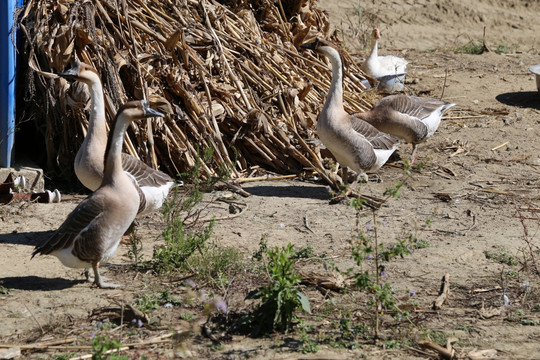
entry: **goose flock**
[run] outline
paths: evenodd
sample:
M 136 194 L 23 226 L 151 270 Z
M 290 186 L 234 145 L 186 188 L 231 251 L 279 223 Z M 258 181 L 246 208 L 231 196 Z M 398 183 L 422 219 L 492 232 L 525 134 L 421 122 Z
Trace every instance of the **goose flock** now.
M 146 100 L 128 102 L 120 107 L 114 120 L 109 138 L 104 151 L 104 163 L 101 184 L 93 193 L 84 200 L 70 213 L 65 221 L 44 244 L 37 246 L 33 253 L 32 257 L 38 254 L 44 255 L 48 254 L 56 256 L 66 267 L 76 268 L 93 269 L 94 275 L 94 283 L 101 288 L 114 288 L 120 285 L 104 282 L 99 273 L 99 265 L 112 257 L 120 243 L 121 237 L 130 226 L 140 209 L 142 191 L 134 179 L 123 168 L 122 146 L 125 132 L 132 121 L 153 117 L 163 117 L 164 115 L 150 108 Z M 91 278 L 87 270 L 87 279 Z
M 316 38 L 313 42 L 301 45 L 302 48 L 309 49 L 328 58 L 331 64 L 332 74 L 330 88 L 324 105 L 317 122 L 318 135 L 323 145 L 328 148 L 342 167 L 347 167 L 358 173 L 357 181 L 376 171 L 386 163 L 392 153 L 398 148 L 399 138 L 413 145 L 410 163 L 414 163 L 417 145 L 435 133 L 444 114 L 456 104 L 431 98 L 425 98 L 400 94 L 390 95 L 381 99 L 370 111 L 348 114 L 343 107 L 343 65 L 338 47 L 330 42 L 323 39 Z M 373 32 L 372 50 L 362 67 L 372 79 L 397 79 L 404 84 L 400 77 L 404 75 L 406 60 L 392 56 L 377 56 L 377 42 L 380 37 L 380 31 L 376 28 Z
M 74 166 L 76 176 L 84 186 L 93 192 L 72 211 L 61 226 L 42 244 L 37 246 L 31 255 L 54 255 L 67 267 L 85 269 L 87 280 L 91 280 L 90 267 L 93 271 L 95 285 L 101 288 L 114 288 L 122 285 L 104 282 L 99 272 L 99 266 L 113 256 L 123 235 L 136 217 L 159 209 L 175 183 L 169 175 L 150 167 L 136 158 L 122 152 L 124 135 L 131 121 L 165 116 L 151 108 L 146 100 L 130 101 L 119 108 L 108 136 L 106 127 L 105 106 L 102 84 L 97 69 L 76 60 L 73 67 L 57 75 L 66 79 L 83 82 L 88 86 L 90 94 L 90 111 L 87 134 L 76 156 Z M 328 41 L 319 38 L 300 46 L 329 58 L 332 71 L 330 88 L 317 122 L 317 133 L 320 140 L 345 170 L 349 168 L 358 174 L 356 182 L 381 168 L 398 147 L 401 139 L 412 144 L 411 164 L 415 159 L 417 144 L 432 136 L 438 128 L 442 116 L 455 104 L 430 98 L 402 95 L 390 95 L 381 99 L 370 111 L 350 114 L 345 111 L 343 104 L 343 65 L 339 48 Z M 372 50 L 362 66 L 369 80 L 369 85 L 382 92 L 402 91 L 407 61 L 394 56 L 378 56 L 378 42 L 381 32 L 376 28 L 372 34 Z

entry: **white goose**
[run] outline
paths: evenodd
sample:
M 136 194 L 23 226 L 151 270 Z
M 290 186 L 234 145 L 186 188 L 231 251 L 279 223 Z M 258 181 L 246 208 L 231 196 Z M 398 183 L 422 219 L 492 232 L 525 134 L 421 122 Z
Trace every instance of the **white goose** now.
M 318 118 L 317 129 L 318 135 L 323 144 L 327 147 L 342 166 L 352 168 L 358 175 L 365 176 L 364 172 L 375 172 L 385 163 L 398 146 L 398 139 L 391 135 L 383 133 L 358 117 L 348 114 L 343 107 L 343 71 L 341 57 L 336 47 L 328 41 L 317 39 L 312 43 L 301 45 L 301 47 L 313 50 L 324 55 L 331 61 L 332 69 L 332 80 L 325 104 Z
M 107 141 L 105 107 L 102 84 L 99 76 L 96 70 L 87 64 L 76 61 L 72 68 L 58 75 L 64 78 L 84 82 L 90 90 L 91 104 L 91 110 L 88 125 L 88 131 L 83 143 L 76 156 L 74 165 L 76 176 L 87 189 L 94 191 L 101 185 L 104 171 L 104 164 L 103 159 Z M 128 154 L 122 153 L 122 161 L 124 169 L 136 182 L 142 191 L 141 200 L 141 207 L 138 215 L 146 214 L 160 208 L 174 183 L 170 176 L 147 165 L 138 159 Z
M 396 74 L 405 73 L 405 68 L 408 63 L 405 59 L 390 55 L 388 56 L 378 56 L 378 41 L 381 37 L 379 29 L 377 28 L 372 31 L 372 49 L 369 55 L 363 63 L 362 62 L 361 69 L 369 76 L 375 79 L 382 78 L 388 75 L 392 75 Z M 403 88 L 403 84 L 405 75 L 403 74 L 397 78 L 400 82 L 401 86 L 394 85 L 393 91 L 401 91 Z
M 354 115 L 369 123 L 381 131 L 398 137 L 413 145 L 410 164 L 414 164 L 417 144 L 432 136 L 438 128 L 440 124 L 442 116 L 452 107 L 456 104 L 431 98 L 425 98 L 413 96 L 401 95 L 392 95 L 382 99 L 369 111 L 361 113 L 355 113 Z
M 98 270 L 99 265 L 112 257 L 118 247 L 121 237 L 136 217 L 140 203 L 138 186 L 130 176 L 124 171 L 121 156 L 124 134 L 130 122 L 135 120 L 157 116 L 164 117 L 162 114 L 148 107 L 148 102 L 144 101 L 127 102 L 119 109 L 112 127 L 105 155 L 103 180 L 101 186 L 74 209 L 56 232 L 42 246 L 37 246 L 32 254 L 32 258 L 37 254 L 44 255 L 48 254 L 56 256 L 65 266 L 73 268 L 93 268 L 94 276 L 94 283 L 101 288 L 114 288 L 120 285 L 104 283 Z

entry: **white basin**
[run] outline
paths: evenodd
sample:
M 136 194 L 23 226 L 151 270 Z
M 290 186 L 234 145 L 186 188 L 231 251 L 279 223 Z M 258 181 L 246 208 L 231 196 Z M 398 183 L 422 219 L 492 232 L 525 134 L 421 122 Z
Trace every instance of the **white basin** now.
M 536 75 L 536 82 L 538 91 L 540 92 L 540 64 L 532 66 L 529 69 L 532 73 Z

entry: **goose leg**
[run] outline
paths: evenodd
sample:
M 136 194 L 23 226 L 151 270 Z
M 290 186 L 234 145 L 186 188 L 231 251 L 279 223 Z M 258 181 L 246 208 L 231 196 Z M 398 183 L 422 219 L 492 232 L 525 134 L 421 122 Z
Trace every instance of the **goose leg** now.
M 342 169 L 342 180 L 344 185 L 346 185 L 348 182 L 348 168 L 347 166 L 343 166 Z
M 88 282 L 92 282 L 94 281 L 93 279 L 89 268 L 87 268 L 84 270 L 84 274 L 86 278 L 87 283 Z
M 95 262 L 92 265 L 94 273 L 95 280 L 94 281 L 95 285 L 99 287 L 99 288 L 108 289 L 112 289 L 117 288 L 124 287 L 124 285 L 109 283 L 105 283 L 101 277 L 99 273 L 98 266 L 99 268 L 99 263 Z
M 410 165 L 412 166 L 414 164 L 415 160 L 416 152 L 417 148 L 417 144 L 412 144 L 413 148 L 412 152 L 411 157 Z

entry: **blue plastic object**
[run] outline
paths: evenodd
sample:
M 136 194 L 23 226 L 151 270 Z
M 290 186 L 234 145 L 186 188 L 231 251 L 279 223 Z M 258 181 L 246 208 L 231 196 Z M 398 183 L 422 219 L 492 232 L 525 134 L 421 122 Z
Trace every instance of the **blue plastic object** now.
M 12 33 L 14 20 L 14 14 L 17 7 L 22 6 L 24 0 L 0 0 L 0 167 L 11 167 L 12 153 L 14 143 L 15 127 L 15 79 L 17 59 L 15 44 L 16 44 L 15 34 Z

